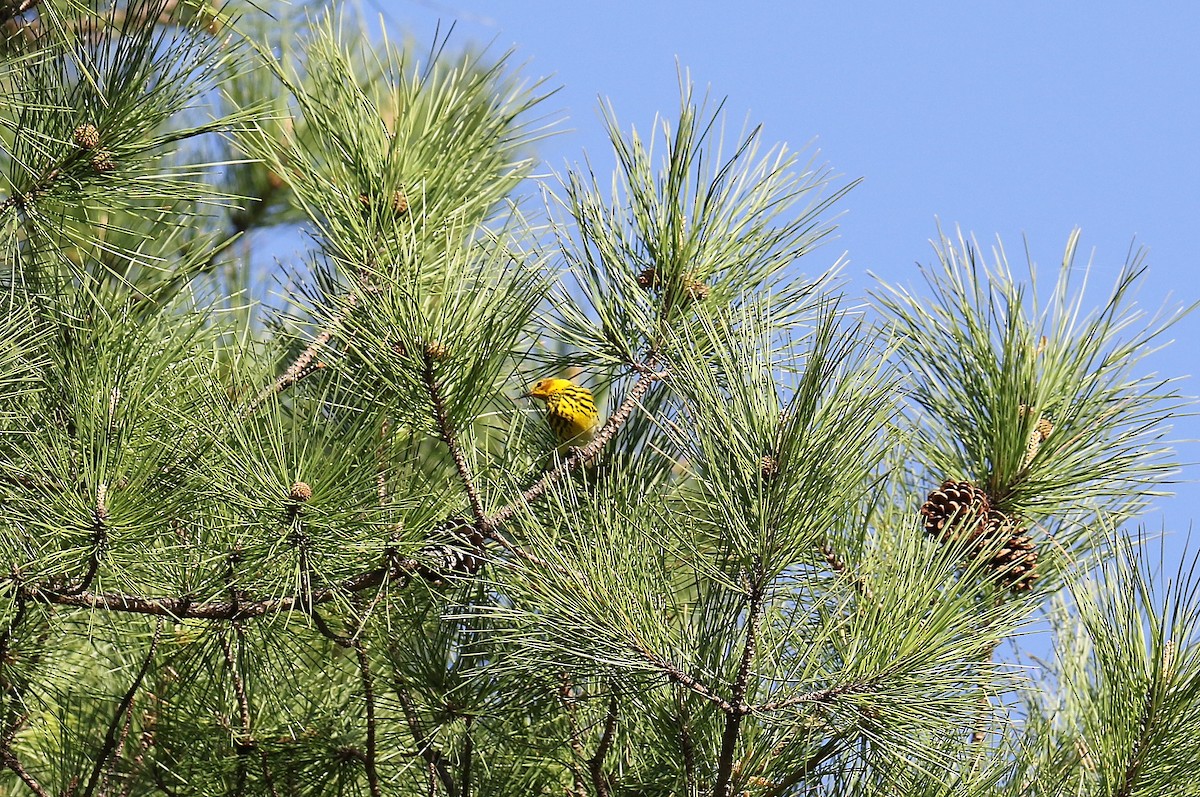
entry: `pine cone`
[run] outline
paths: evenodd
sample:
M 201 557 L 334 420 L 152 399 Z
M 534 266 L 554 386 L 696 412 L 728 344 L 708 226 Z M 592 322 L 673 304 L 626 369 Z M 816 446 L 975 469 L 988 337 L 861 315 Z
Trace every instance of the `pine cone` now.
M 995 574 L 999 582 L 1015 592 L 1025 591 L 1030 589 L 1037 576 L 1035 571 L 1038 555 L 1035 544 L 1024 528 L 1016 528 L 1013 534 L 1003 546 L 990 555 L 988 566 Z
M 478 572 L 483 566 L 483 537 L 476 528 L 459 517 L 442 522 L 435 530 L 436 535 L 448 534 L 453 541 L 454 545 L 438 543 L 427 545 L 421 550 L 416 568 L 419 575 L 434 585 L 442 585 L 455 576 L 470 576 Z
M 975 541 L 987 533 L 999 513 L 992 509 L 991 501 L 985 492 L 966 481 L 945 480 L 940 487 L 931 492 L 919 510 L 926 534 L 939 537 L 941 543 L 951 543 L 963 540 Z
M 656 268 L 652 266 L 643 270 L 637 277 L 637 281 L 639 286 L 647 290 L 661 288 L 661 283 Z
M 760 471 L 764 480 L 770 481 L 779 475 L 780 471 L 780 465 L 777 457 L 773 455 L 763 455 L 760 459 Z

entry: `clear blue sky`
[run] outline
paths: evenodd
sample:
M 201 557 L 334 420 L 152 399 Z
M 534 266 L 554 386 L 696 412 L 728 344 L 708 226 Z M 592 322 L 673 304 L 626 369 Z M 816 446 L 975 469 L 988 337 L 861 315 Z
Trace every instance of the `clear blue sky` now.
M 1150 273 L 1138 300 L 1155 310 L 1170 294 L 1178 304 L 1200 301 L 1194 239 L 1200 220 L 1200 2 L 872 2 L 573 2 L 449 0 L 362 0 L 367 14 L 383 14 L 388 28 L 428 42 L 437 21 L 458 23 L 451 43 L 491 44 L 497 53 L 513 45 L 530 76 L 548 76 L 563 90 L 549 101 L 568 118 L 567 132 L 542 145 L 541 156 L 556 169 L 586 150 L 600 168 L 611 163 L 597 109 L 597 96 L 611 98 L 623 126 L 647 127 L 656 112 L 672 114 L 678 106 L 676 60 L 726 103 L 732 122 L 763 122 L 765 140 L 801 147 L 812 142 L 837 173 L 865 181 L 842 202 L 841 237 L 820 255 L 830 262 L 844 251 L 849 257 L 850 292 L 861 297 L 872 284 L 868 270 L 892 282 L 917 283 L 916 262 L 929 263 L 936 216 L 950 230 L 957 224 L 988 246 L 998 233 L 1016 267 L 1023 261 L 1023 236 L 1044 272 L 1052 274 L 1072 227 L 1082 227 L 1081 266 L 1094 254 L 1093 283 L 1107 289 L 1134 241 L 1149 248 Z M 1163 375 L 1200 375 L 1200 318 L 1197 312 L 1176 328 L 1176 345 L 1150 362 Z M 1200 516 L 1200 488 L 1184 483 L 1145 520 L 1152 533 L 1166 527 L 1178 540 Z M 1176 426 L 1177 437 L 1200 439 L 1200 420 L 1183 417 Z M 1179 446 L 1186 460 L 1200 460 L 1200 445 Z M 1200 394 L 1200 380 L 1188 379 L 1182 390 Z M 1191 465 L 1183 478 L 1200 479 L 1200 467 Z

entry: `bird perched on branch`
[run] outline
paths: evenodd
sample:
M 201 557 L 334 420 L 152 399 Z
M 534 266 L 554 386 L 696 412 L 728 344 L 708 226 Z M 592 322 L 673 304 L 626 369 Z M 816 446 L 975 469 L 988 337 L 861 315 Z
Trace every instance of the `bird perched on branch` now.
M 565 454 L 570 448 L 585 445 L 593 439 L 599 427 L 599 417 L 591 391 L 565 378 L 546 378 L 537 382 L 527 395 L 545 401 L 548 421 L 559 442 L 559 452 Z

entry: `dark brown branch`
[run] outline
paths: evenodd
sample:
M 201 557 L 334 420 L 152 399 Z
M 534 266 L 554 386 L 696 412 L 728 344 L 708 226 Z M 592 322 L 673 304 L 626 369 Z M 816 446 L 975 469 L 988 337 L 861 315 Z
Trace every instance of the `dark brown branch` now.
M 50 797 L 50 793 L 25 769 L 11 749 L 6 746 L 0 752 L 0 756 L 5 767 L 15 773 L 37 797 Z
M 215 600 L 196 602 L 190 598 L 152 597 L 110 593 L 83 592 L 76 594 L 31 586 L 18 588 L 18 593 L 31 602 L 80 608 L 99 609 L 182 619 L 242 620 L 277 612 L 308 611 L 314 606 L 328 602 L 341 595 L 377 588 L 390 578 L 405 576 L 415 570 L 415 564 L 406 560 L 392 562 L 388 566 L 376 568 L 348 579 L 336 586 L 315 590 L 310 594 L 258 600 Z
M 732 778 L 733 764 L 743 718 L 750 711 L 745 701 L 748 690 L 750 669 L 757 650 L 757 637 L 765 586 L 765 577 L 761 561 L 756 560 L 753 569 L 748 598 L 746 637 L 731 695 L 731 702 L 736 710 L 726 715 L 713 793 L 717 797 L 730 797 L 732 793 Z
M 652 665 L 665 673 L 669 680 L 676 682 L 700 695 L 716 705 L 727 714 L 737 713 L 738 711 L 734 704 L 721 697 L 704 684 L 653 653 L 645 648 L 634 644 L 633 649 Z
M 429 395 L 436 425 L 442 440 L 449 450 L 466 493 L 470 502 L 477 526 L 482 532 L 487 532 L 491 526 L 485 511 L 468 461 L 460 445 L 447 413 L 441 388 L 434 374 L 434 357 L 428 349 L 424 354 L 422 377 Z
M 642 374 L 617 409 L 608 419 L 596 435 L 587 445 L 575 448 L 553 468 L 549 470 L 533 485 L 524 492 L 519 500 L 499 510 L 487 519 L 486 527 L 492 529 L 502 526 L 518 512 L 539 498 L 556 482 L 593 459 L 606 446 L 628 419 L 653 384 L 663 378 L 665 374 L 649 370 L 651 366 L 646 365 L 635 368 Z
M 107 730 L 104 742 L 96 758 L 95 764 L 83 791 L 83 797 L 91 797 L 97 785 L 103 769 L 114 750 L 117 742 L 118 727 L 122 725 L 126 714 L 129 710 L 136 694 L 155 657 L 162 630 L 163 622 L 160 618 L 156 625 L 150 648 L 133 682 L 119 703 L 118 708 Z
M 368 656 L 362 640 L 356 639 L 352 643 L 358 662 L 364 695 L 366 719 L 367 746 L 363 761 L 366 772 L 370 794 L 374 797 L 382 797 L 382 793 L 377 768 L 377 733 L 376 706 L 373 677 Z
M 618 717 L 618 703 L 617 696 L 614 691 L 610 696 L 608 710 L 602 735 L 594 754 L 588 761 L 589 770 L 597 797 L 610 797 L 610 790 L 603 766 L 605 760 L 611 747 Z

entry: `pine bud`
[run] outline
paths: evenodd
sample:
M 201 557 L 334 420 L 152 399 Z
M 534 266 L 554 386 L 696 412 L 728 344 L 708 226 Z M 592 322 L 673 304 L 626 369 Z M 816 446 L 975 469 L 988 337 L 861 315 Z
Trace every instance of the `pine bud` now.
M 445 344 L 438 340 L 433 340 L 426 343 L 424 351 L 425 355 L 430 359 L 434 361 L 440 361 L 445 359 L 448 355 L 448 348 Z
M 302 481 L 295 481 L 291 487 L 289 493 L 289 498 L 298 502 L 306 502 L 311 499 L 313 492 L 311 487 L 306 483 Z
M 648 290 L 660 287 L 660 283 L 656 267 L 651 266 L 639 273 L 636 279 L 639 286 Z
M 74 143 L 80 148 L 91 150 L 97 148 L 100 142 L 100 132 L 96 126 L 89 123 L 77 126 L 73 132 Z
M 392 201 L 392 210 L 398 214 L 405 214 L 409 209 L 409 204 L 408 199 L 404 192 L 400 189 L 396 189 L 393 194 Z
M 104 149 L 100 149 L 95 151 L 90 161 L 91 168 L 97 173 L 105 173 L 113 171 L 116 167 L 115 161 L 111 152 Z

